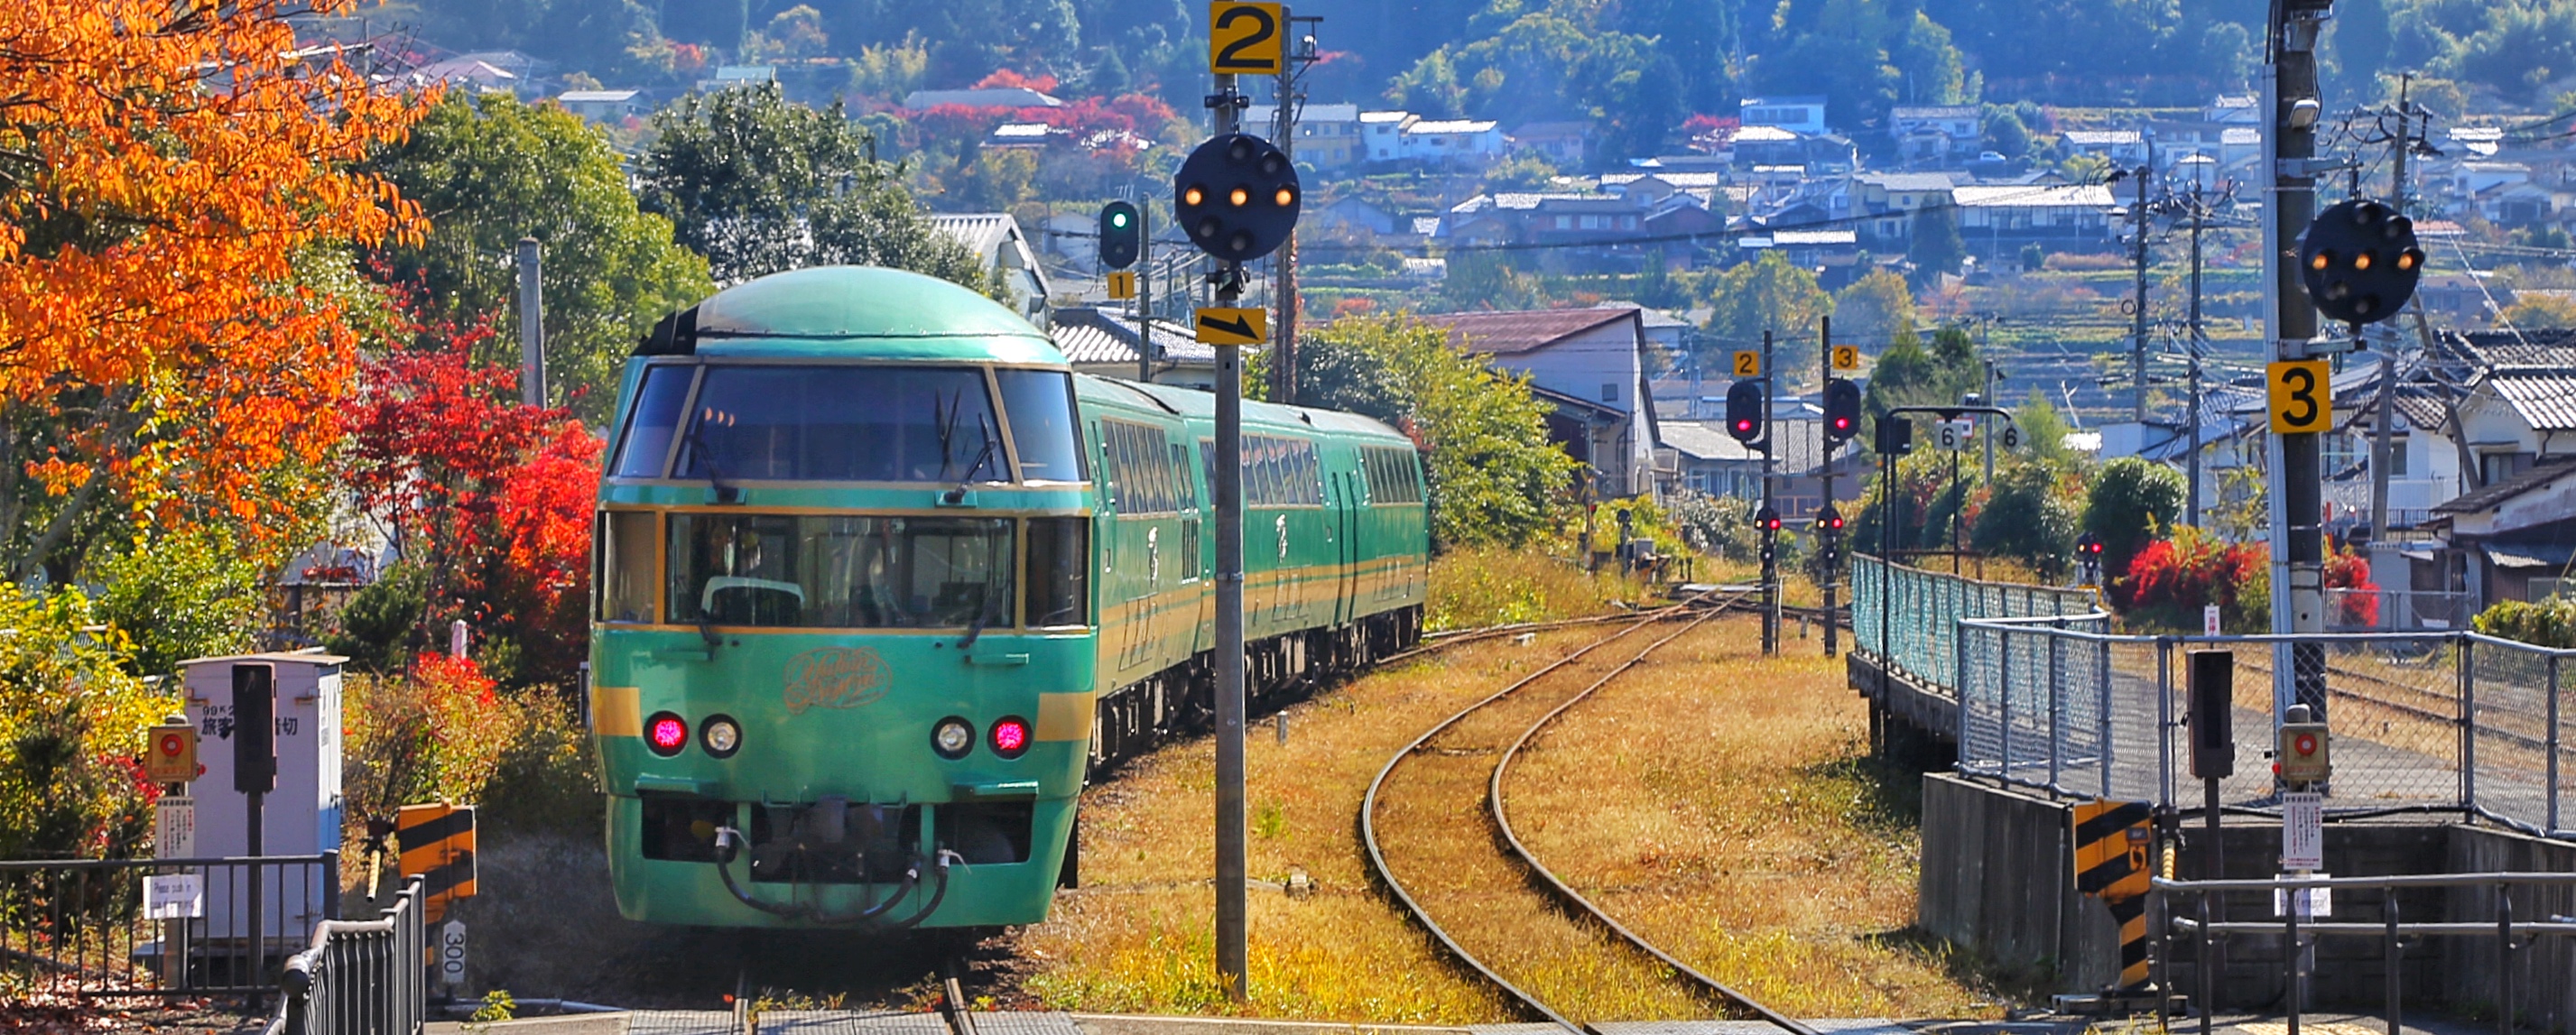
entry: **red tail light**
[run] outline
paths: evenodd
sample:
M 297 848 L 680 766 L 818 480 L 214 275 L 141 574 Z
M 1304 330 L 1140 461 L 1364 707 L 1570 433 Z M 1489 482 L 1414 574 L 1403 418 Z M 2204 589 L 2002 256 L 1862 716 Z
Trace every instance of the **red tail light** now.
M 1024 753 L 1031 744 L 1030 732 L 1025 720 L 1015 717 L 1007 717 L 994 723 L 989 732 L 990 742 L 995 753 L 1006 758 L 1014 758 Z
M 688 737 L 687 724 L 678 716 L 667 712 L 654 715 L 646 724 L 647 743 L 653 752 L 666 757 L 676 755 L 685 747 Z

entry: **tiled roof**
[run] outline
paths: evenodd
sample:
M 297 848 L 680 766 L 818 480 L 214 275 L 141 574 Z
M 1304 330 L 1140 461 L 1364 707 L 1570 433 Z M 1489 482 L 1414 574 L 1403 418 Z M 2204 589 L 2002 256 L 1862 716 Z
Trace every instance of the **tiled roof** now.
M 1111 364 L 1132 364 L 1137 361 L 1135 319 L 1125 314 L 1100 310 L 1058 310 L 1051 334 L 1057 346 L 1074 365 Z M 1214 363 L 1214 347 L 1197 342 L 1190 328 L 1159 319 L 1153 322 L 1154 339 L 1162 358 L 1184 364 L 1201 365 Z
M 2535 430 L 2548 431 L 2576 430 L 2576 370 L 2565 367 L 2500 368 L 2490 373 L 2487 384 Z
M 2037 186 L 1961 186 L 1953 189 L 1955 204 L 1965 207 L 2079 208 L 2107 209 L 2116 205 L 2110 187 L 2099 185 Z
M 1634 307 L 1459 313 L 1424 316 L 1421 320 L 1447 329 L 1451 345 L 1472 352 L 1495 354 L 1521 354 L 1541 349 L 1572 336 L 1615 322 L 1629 320 L 1638 310 Z
M 2552 458 L 2544 457 L 2532 468 L 2512 478 L 2480 488 L 2433 507 L 2433 513 L 2470 513 L 2491 508 L 2525 492 L 2550 484 L 2559 477 L 2576 472 L 2576 458 Z

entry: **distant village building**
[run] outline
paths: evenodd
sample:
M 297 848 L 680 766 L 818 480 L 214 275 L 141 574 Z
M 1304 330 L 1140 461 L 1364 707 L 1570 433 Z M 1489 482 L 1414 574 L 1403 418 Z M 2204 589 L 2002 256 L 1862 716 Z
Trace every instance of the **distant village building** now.
M 1502 156 L 1505 140 L 1494 120 L 1415 120 L 1402 128 L 1401 158 L 1436 166 L 1480 166 Z
M 536 76 L 538 62 L 528 55 L 515 51 L 470 52 L 424 65 L 411 73 L 412 81 L 423 86 L 444 85 L 480 93 L 519 93 L 530 88 Z
M 1828 132 L 1826 117 L 1827 98 L 1819 95 L 1744 98 L 1739 103 L 1739 118 L 1744 128 L 1766 127 L 1779 129 L 1802 135 L 1820 135 Z
M 1295 161 L 1321 169 L 1335 169 L 1365 160 L 1365 148 L 1362 139 L 1359 107 L 1355 104 L 1307 104 L 1295 110 L 1296 132 L 1292 143 Z M 1276 104 L 1255 104 L 1245 110 L 1242 124 L 1251 131 L 1270 138 L 1276 119 Z
M 1365 160 L 1374 163 L 1390 163 L 1396 161 L 1402 154 L 1401 131 L 1406 124 L 1417 119 L 1411 113 L 1400 111 L 1364 111 L 1360 116 Z
M 698 82 L 697 89 L 701 92 L 712 92 L 741 87 L 754 87 L 776 82 L 776 70 L 774 66 L 727 65 L 718 67 L 711 76 Z
M 1107 307 L 1073 306 L 1056 309 L 1050 335 L 1075 371 L 1106 377 L 1134 380 L 1139 372 L 1140 321 L 1119 303 Z M 1190 326 L 1159 318 L 1150 322 L 1152 382 L 1212 391 L 1215 385 L 1215 348 L 1198 342 Z
M 1042 150 L 1054 143 L 1070 143 L 1071 132 L 1044 123 L 1031 122 L 1027 123 L 1004 123 L 993 129 L 982 143 L 988 149 Z
M 903 108 L 917 111 L 939 106 L 952 105 L 971 107 L 1000 107 L 1007 108 L 1062 107 L 1062 101 L 1036 90 L 1023 87 L 1001 87 L 957 90 L 917 90 L 904 97 Z
M 1422 318 L 1447 330 L 1451 345 L 1489 358 L 1498 368 L 1531 374 L 1533 394 L 1555 408 L 1548 420 L 1550 436 L 1589 469 L 1596 499 L 1653 492 L 1657 425 L 1645 378 L 1647 341 L 1639 308 L 1613 308 L 1443 314 Z
M 1895 141 L 1900 159 L 1909 163 L 1946 161 L 1976 155 L 1983 138 L 1981 109 L 1975 105 L 1945 105 L 1941 106 L 1898 106 L 1891 108 L 1887 123 L 1889 134 Z
M 2118 205 L 2107 185 L 2074 185 L 2064 186 L 1981 185 L 1953 187 L 1952 197 L 1959 210 L 1959 233 L 1968 248 L 1994 262 L 2016 254 L 2026 245 L 2037 244 L 2047 250 L 2077 252 L 2105 249 L 2117 243 L 2110 216 Z
M 2068 130 L 2060 136 L 2065 148 L 2077 155 L 2097 155 L 2108 159 L 2113 165 L 2124 168 L 2134 168 L 2147 163 L 2149 143 L 2146 134 L 2137 129 L 2113 129 L 2109 130 Z
M 1507 134 L 1511 152 L 1535 154 L 1562 169 L 1573 169 L 1582 166 L 1590 154 L 1593 132 L 1592 124 L 1587 121 L 1542 121 L 1525 124 Z
M 997 278 L 1006 296 L 1005 303 L 1042 330 L 1048 326 L 1050 286 L 1033 250 L 1015 217 L 1005 212 L 931 215 L 933 227 L 962 242 L 982 260 L 985 269 Z
M 556 100 L 568 111 L 588 121 L 613 124 L 646 114 L 650 107 L 641 90 L 631 89 L 612 90 L 570 90 L 557 95 Z

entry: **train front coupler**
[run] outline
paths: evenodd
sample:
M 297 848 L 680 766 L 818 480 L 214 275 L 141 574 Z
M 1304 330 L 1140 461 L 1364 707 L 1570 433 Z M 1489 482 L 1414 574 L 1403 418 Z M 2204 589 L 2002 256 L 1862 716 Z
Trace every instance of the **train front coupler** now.
M 826 926 L 867 925 L 889 929 L 906 929 L 920 924 L 939 908 L 948 888 L 950 865 L 963 865 L 963 857 L 943 847 L 927 858 L 916 854 L 908 863 L 893 893 L 880 902 L 868 902 L 855 912 L 833 913 L 799 902 L 778 903 L 758 899 L 740 885 L 730 867 L 748 841 L 741 832 L 728 825 L 715 830 L 716 861 L 720 878 L 727 891 L 742 904 L 774 916 Z M 897 906 L 921 887 L 925 868 L 929 873 L 931 891 L 927 901 L 917 910 L 900 918 L 888 918 Z M 873 885 L 863 885 L 863 896 L 873 899 Z

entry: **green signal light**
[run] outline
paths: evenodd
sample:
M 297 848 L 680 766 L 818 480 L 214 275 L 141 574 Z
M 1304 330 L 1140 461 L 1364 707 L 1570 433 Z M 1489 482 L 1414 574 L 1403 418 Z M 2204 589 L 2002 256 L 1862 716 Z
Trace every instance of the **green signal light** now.
M 1120 229 L 1124 229 L 1128 223 L 1128 218 L 1124 212 L 1116 213 L 1111 216 L 1111 224 L 1113 228 Z

